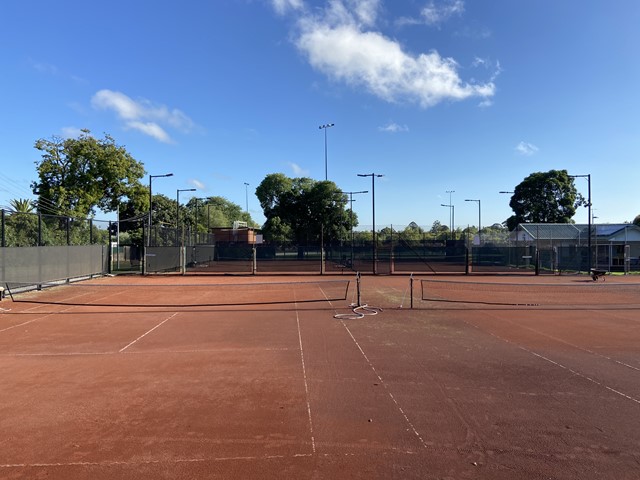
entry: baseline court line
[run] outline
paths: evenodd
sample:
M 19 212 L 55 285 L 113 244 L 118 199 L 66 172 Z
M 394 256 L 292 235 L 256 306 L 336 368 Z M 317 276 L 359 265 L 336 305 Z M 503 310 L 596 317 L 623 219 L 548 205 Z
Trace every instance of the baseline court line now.
M 120 349 L 118 353 L 122 353 L 123 352 L 131 346 L 133 345 L 147 335 L 155 330 L 161 326 L 169 320 L 174 317 L 178 314 L 178 312 L 174 312 L 173 314 L 145 333 L 137 338 L 121 349 Z

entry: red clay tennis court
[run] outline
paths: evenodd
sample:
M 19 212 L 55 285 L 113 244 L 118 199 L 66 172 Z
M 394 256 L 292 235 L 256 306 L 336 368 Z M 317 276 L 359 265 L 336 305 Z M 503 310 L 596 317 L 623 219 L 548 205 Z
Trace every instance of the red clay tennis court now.
M 636 479 L 640 468 L 640 284 L 632 277 L 611 277 L 605 282 L 592 282 L 586 277 L 429 277 L 413 279 L 413 296 L 409 276 L 362 277 L 360 303 L 370 306 L 353 312 L 349 304 L 357 299 L 357 279 L 346 275 L 323 277 L 193 277 L 171 276 L 105 278 L 28 293 L 16 293 L 0 302 L 0 478 L 95 479 L 296 478 L 543 479 Z

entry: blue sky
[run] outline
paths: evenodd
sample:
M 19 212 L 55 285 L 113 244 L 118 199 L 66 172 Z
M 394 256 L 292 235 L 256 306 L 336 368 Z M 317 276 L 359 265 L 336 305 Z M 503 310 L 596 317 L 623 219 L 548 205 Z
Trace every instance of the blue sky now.
M 106 132 L 144 164 L 148 174 L 174 173 L 173 177 L 154 180 L 153 190 L 174 199 L 177 189 L 197 188 L 196 197 L 220 195 L 244 207 L 247 182 L 250 212 L 259 223 L 264 220 L 253 190 L 269 172 L 325 179 L 324 124 L 335 123 L 327 132 L 328 177 L 345 191 L 371 190 L 371 179 L 356 176 L 367 172 L 385 175 L 375 181 L 376 225 L 402 226 L 412 221 L 429 227 L 436 220 L 449 224 L 449 190 L 457 226 L 478 225 L 478 204 L 464 199 L 481 199 L 483 225 L 503 222 L 511 213 L 506 194 L 532 172 L 565 169 L 574 175 L 591 174 L 593 211 L 598 223 L 629 222 L 640 213 L 638 194 L 640 139 L 640 1 L 542 0 L 344 0 L 88 1 L 4 0 L 0 3 L 0 96 L 0 206 L 15 198 L 31 198 L 29 183 L 36 178 L 35 163 L 41 158 L 32 145 L 39 138 L 76 135 L 84 127 L 99 136 Z M 353 197 L 361 225 L 372 224 L 371 193 Z M 574 220 L 587 223 L 587 208 L 580 208 Z M 578 190 L 587 196 L 587 180 L 576 179 Z

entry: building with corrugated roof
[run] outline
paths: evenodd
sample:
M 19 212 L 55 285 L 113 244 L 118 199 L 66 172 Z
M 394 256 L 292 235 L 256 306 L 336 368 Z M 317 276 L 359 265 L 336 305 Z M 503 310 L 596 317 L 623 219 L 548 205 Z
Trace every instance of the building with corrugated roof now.
M 593 261 L 594 268 L 603 268 L 609 270 L 637 270 L 639 265 L 640 249 L 640 227 L 633 224 L 594 224 L 538 223 L 523 223 L 510 233 L 510 241 L 523 246 L 531 245 L 536 247 L 539 252 L 552 251 L 551 258 L 557 258 L 559 250 L 566 251 L 572 249 L 582 249 L 588 246 L 591 231 L 591 245 L 594 256 Z

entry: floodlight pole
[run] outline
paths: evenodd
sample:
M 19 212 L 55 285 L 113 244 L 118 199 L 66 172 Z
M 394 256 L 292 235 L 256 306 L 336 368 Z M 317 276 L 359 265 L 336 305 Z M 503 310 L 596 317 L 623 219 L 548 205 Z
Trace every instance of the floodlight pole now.
M 329 180 L 328 179 L 328 175 L 327 154 L 327 129 L 334 126 L 336 124 L 332 123 L 329 123 L 331 124 L 326 124 L 319 126 L 319 129 L 323 129 L 324 131 L 324 140 L 325 172 L 325 181 Z
M 454 207 L 452 203 L 452 193 L 456 192 L 452 190 L 453 191 L 447 191 L 445 192 L 449 194 L 450 217 L 450 228 L 453 241 L 454 239 L 455 241 L 454 226 L 455 223 L 454 218 Z
M 180 246 L 179 237 L 180 224 L 179 220 L 180 214 L 180 207 L 179 198 L 180 192 L 196 191 L 195 187 L 190 189 L 179 189 L 177 190 L 176 201 L 177 206 L 176 211 L 176 246 Z
M 453 214 L 454 209 L 454 205 L 450 204 L 441 204 L 441 206 L 446 207 L 448 207 L 450 211 L 450 222 L 452 222 L 452 220 L 454 213 Z M 450 229 L 452 233 L 452 239 L 456 239 L 453 236 L 453 231 L 450 227 Z
M 206 197 L 197 197 L 195 198 L 196 210 L 195 224 L 196 234 L 196 244 L 198 243 L 199 231 L 199 215 L 198 200 L 203 201 L 203 206 L 207 206 L 208 208 L 208 198 Z M 209 214 L 209 210 L 207 210 L 207 220 Z M 209 228 L 209 224 L 207 224 L 207 229 Z
M 147 240 L 147 246 L 150 246 L 150 240 L 152 228 L 152 179 L 154 178 L 169 177 L 173 176 L 173 173 L 167 173 L 169 174 L 157 175 L 149 175 L 149 200 L 150 204 L 149 209 L 149 216 L 148 220 L 149 228 L 149 232 Z
M 245 189 L 246 209 L 246 211 L 247 215 L 249 213 L 248 204 L 248 189 L 249 183 L 245 182 L 244 181 Z
M 586 174 L 584 175 L 567 175 L 571 178 L 587 178 L 588 184 L 588 205 L 587 203 L 588 211 L 588 272 L 590 273 L 592 269 L 592 216 L 591 209 L 592 205 L 591 196 L 591 174 Z
M 351 263 L 353 266 L 353 251 L 354 253 L 353 244 L 353 239 L 354 241 L 353 232 L 353 201 L 354 203 L 353 194 L 365 194 L 369 191 L 358 191 L 356 192 L 338 192 L 336 193 L 347 194 L 349 195 L 350 209 L 350 220 L 351 228 L 350 226 L 351 242 Z
M 478 230 L 479 246 L 483 245 L 482 244 L 481 235 L 481 200 L 479 199 L 465 199 L 466 202 L 477 202 L 478 204 L 478 211 L 479 221 Z
M 371 177 L 372 181 L 372 218 L 373 224 L 372 228 L 373 240 L 373 245 L 372 249 L 373 253 L 373 274 L 377 274 L 377 238 L 375 226 L 375 178 L 379 178 L 385 176 L 382 174 L 370 173 L 372 174 L 357 174 L 357 176 L 362 177 Z

